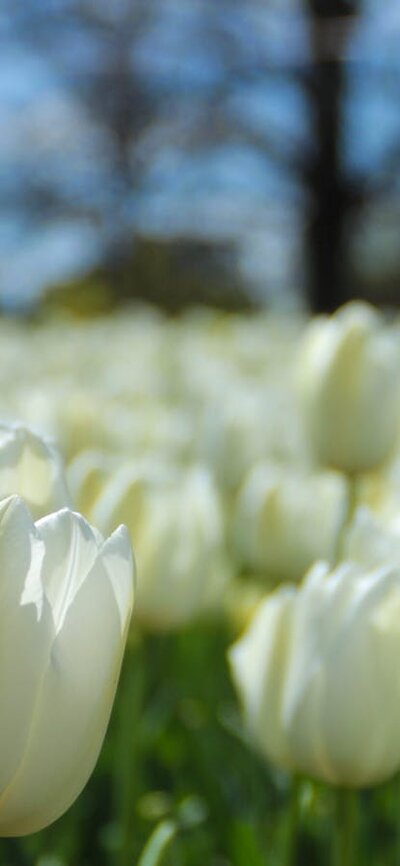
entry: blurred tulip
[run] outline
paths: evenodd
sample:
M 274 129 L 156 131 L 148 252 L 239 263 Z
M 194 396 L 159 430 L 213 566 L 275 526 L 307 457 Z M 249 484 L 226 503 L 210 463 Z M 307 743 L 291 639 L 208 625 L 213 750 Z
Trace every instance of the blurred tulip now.
M 384 330 L 379 314 L 366 304 L 353 303 L 341 308 L 332 318 L 321 318 L 312 323 L 305 339 L 300 357 L 299 381 L 304 405 L 304 417 L 314 454 L 321 463 L 351 474 L 361 473 L 374 469 L 386 460 L 394 446 L 398 430 L 398 391 L 399 363 L 397 347 L 388 332 Z
M 227 562 L 225 556 L 223 518 L 219 498 L 210 474 L 204 467 L 197 467 L 185 472 L 180 471 L 173 467 L 155 463 L 125 466 L 111 477 L 98 498 L 91 512 L 91 520 L 106 533 L 123 521 L 127 526 L 133 541 L 140 575 L 135 606 L 135 621 L 153 629 L 170 629 L 190 621 L 218 605 L 227 580 Z
M 55 448 L 28 428 L 18 425 L 9 426 L 0 424 L 0 498 L 15 494 L 20 495 L 25 501 L 32 515 L 36 519 L 71 504 L 61 460 Z
M 79 515 L 66 509 L 50 515 L 34 523 L 24 503 L 16 496 L 0 502 L 0 620 L 0 692 L 2 703 L 2 721 L 0 747 L 0 836 L 16 836 L 34 832 L 50 824 L 70 806 L 82 789 L 93 769 L 104 737 L 115 693 L 131 613 L 133 592 L 131 547 L 125 530 L 122 526 L 106 541 Z
M 90 518 L 91 511 L 103 487 L 108 476 L 108 472 L 111 466 L 115 462 L 109 456 L 100 451 L 87 449 L 83 451 L 74 458 L 68 466 L 68 482 L 74 504 L 78 511 L 86 517 Z
M 340 532 L 346 515 L 347 487 L 345 477 L 333 472 L 308 473 L 275 464 L 258 464 L 249 475 L 239 494 L 233 519 L 232 542 L 240 560 L 245 566 L 262 573 L 271 580 L 300 580 L 312 563 L 319 559 L 333 560 Z
M 400 566 L 400 516 L 398 512 L 390 518 L 386 516 L 383 520 L 364 505 L 357 509 L 345 538 L 343 552 L 345 558 L 364 567 L 376 567 L 386 563 Z
M 199 458 L 210 466 L 221 489 L 231 492 L 236 490 L 255 463 L 269 459 L 291 461 L 295 459 L 303 460 L 303 444 L 299 430 L 299 415 L 290 391 L 283 379 L 270 386 L 258 381 L 254 387 L 236 376 L 227 381 L 217 398 L 210 395 L 199 418 L 196 447 Z
M 386 566 L 369 572 L 354 564 L 346 563 L 331 572 L 325 563 L 315 564 L 300 588 L 286 586 L 269 596 L 260 606 L 246 632 L 229 652 L 232 675 L 242 700 L 247 722 L 257 744 L 266 757 L 279 766 L 337 785 L 348 787 L 362 787 L 374 785 L 392 776 L 400 768 L 400 689 L 398 673 L 398 654 L 400 650 L 400 572 L 398 567 Z
M 235 633 L 240 633 L 249 623 L 253 617 L 258 606 L 265 597 L 265 588 L 261 586 L 252 575 L 248 575 L 244 578 L 231 580 L 224 595 L 224 609 L 227 620 L 231 625 Z

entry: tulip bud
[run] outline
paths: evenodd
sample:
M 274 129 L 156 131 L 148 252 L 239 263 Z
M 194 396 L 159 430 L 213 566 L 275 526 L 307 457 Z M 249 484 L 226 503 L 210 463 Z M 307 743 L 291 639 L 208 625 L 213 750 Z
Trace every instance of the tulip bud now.
M 260 602 L 264 600 L 265 596 L 265 590 L 251 575 L 247 575 L 245 579 L 232 579 L 227 587 L 227 591 L 224 595 L 224 610 L 226 618 L 233 628 L 233 633 L 238 634 L 249 624 Z
M 9 426 L 0 424 L 0 497 L 6 497 L 13 494 L 18 494 L 24 499 L 32 515 L 36 519 L 71 504 L 61 460 L 55 448 L 28 428 L 18 425 Z
M 34 523 L 24 503 L 16 496 L 0 502 L 0 621 L 0 690 L 2 709 L 0 752 L 0 836 L 16 836 L 34 832 L 50 824 L 70 806 L 82 789 L 93 769 L 104 737 L 115 693 L 132 607 L 132 553 L 126 531 L 122 526 L 106 541 L 79 515 L 65 508 Z
M 96 500 L 100 494 L 107 477 L 107 471 L 112 460 L 109 456 L 99 451 L 87 449 L 83 451 L 74 458 L 68 466 L 68 480 L 69 488 L 73 497 L 73 501 L 78 511 L 85 516 L 89 516 Z
M 286 586 L 269 596 L 260 606 L 248 629 L 230 650 L 229 657 L 232 674 L 242 700 L 247 721 L 258 747 L 269 760 L 285 768 L 334 784 L 349 787 L 365 787 L 384 781 L 400 768 L 400 692 L 398 672 L 398 657 L 400 650 L 400 572 L 398 567 L 385 566 L 369 572 L 351 563 L 345 563 L 330 573 L 326 563 L 317 563 L 299 588 Z
M 400 526 L 398 513 L 390 519 L 387 517 L 383 520 L 366 507 L 362 506 L 357 509 L 346 536 L 344 544 L 344 558 L 356 563 L 364 568 L 376 567 L 386 563 L 397 564 L 400 568 Z
M 361 303 L 352 303 L 342 308 L 333 317 L 318 319 L 310 326 L 300 356 L 300 385 L 304 406 L 305 422 L 314 454 L 321 463 L 351 474 L 365 472 L 373 469 L 387 459 L 394 445 L 398 429 L 398 366 L 397 350 L 389 334 L 383 330 L 380 317 L 373 308 Z
M 303 459 L 304 450 L 298 408 L 293 398 L 292 389 L 282 374 L 275 382 L 243 380 L 237 375 L 224 382 L 224 386 L 216 396 L 208 395 L 198 422 L 196 452 L 212 469 L 220 487 L 230 492 L 235 491 L 255 463 L 268 459 L 285 461 Z
M 258 464 L 248 476 L 239 494 L 233 521 L 232 542 L 244 567 L 261 572 L 272 581 L 291 580 L 299 581 L 312 563 L 319 559 L 333 559 L 339 534 L 346 514 L 347 498 L 347 486 L 344 477 L 334 472 L 308 473 L 275 464 Z
M 103 531 L 108 531 L 118 523 L 123 522 L 127 525 L 134 543 L 140 577 L 135 605 L 136 621 L 152 629 L 170 629 L 190 621 L 218 604 L 228 576 L 223 544 L 224 540 L 222 512 L 217 492 L 211 477 L 205 468 L 199 467 L 183 473 L 173 467 L 154 464 L 152 468 L 144 463 L 121 470 L 111 477 L 92 509 L 91 518 Z

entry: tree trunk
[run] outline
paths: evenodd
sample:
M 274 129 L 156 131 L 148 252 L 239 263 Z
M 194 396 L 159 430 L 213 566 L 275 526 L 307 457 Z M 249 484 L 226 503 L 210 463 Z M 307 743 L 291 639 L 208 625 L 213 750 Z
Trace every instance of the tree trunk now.
M 342 150 L 343 109 L 346 81 L 346 67 L 343 58 L 351 25 L 357 11 L 357 0 L 306 0 L 310 29 L 311 66 L 308 91 L 313 130 L 313 151 L 306 170 L 306 187 L 311 196 L 310 213 L 306 229 L 306 248 L 308 295 L 311 308 L 316 312 L 330 312 L 354 295 L 354 287 L 350 285 L 349 264 L 349 219 L 354 203 L 353 190 L 344 172 Z

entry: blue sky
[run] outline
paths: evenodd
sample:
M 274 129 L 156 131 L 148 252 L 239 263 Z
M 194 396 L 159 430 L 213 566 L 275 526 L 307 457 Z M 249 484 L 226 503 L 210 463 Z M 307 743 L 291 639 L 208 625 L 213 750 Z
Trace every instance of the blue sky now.
M 293 154 L 311 145 L 307 100 L 293 81 L 307 59 L 307 31 L 299 3 L 281 0 L 264 4 L 259 1 L 236 3 L 236 14 L 226 15 L 233 5 L 223 0 L 210 18 L 204 13 L 205 3 L 173 0 L 154 5 L 155 13 L 132 48 L 130 63 L 157 116 L 144 132 L 137 148 L 143 166 L 139 183 L 121 191 L 113 174 L 112 140 L 84 95 L 101 68 L 124 0 L 97 2 L 101 29 L 83 28 L 74 12 L 74 1 L 27 0 L 13 4 L 0 20 L 0 98 L 2 122 L 0 141 L 0 294 L 13 303 L 40 292 L 42 286 L 93 267 L 115 226 L 163 235 L 188 234 L 235 239 L 248 277 L 259 292 L 275 283 L 290 299 L 294 283 L 302 282 L 301 235 L 309 204 L 295 176 L 282 164 L 261 156 L 251 142 L 251 136 L 269 136 Z M 382 6 L 370 0 L 348 48 L 350 76 L 344 116 L 343 157 L 349 170 L 378 176 L 383 155 L 392 144 L 400 141 L 400 107 L 395 97 L 399 74 L 400 9 L 394 0 Z M 230 118 L 248 133 L 230 140 L 224 136 L 201 147 L 187 145 L 194 123 L 228 75 L 217 32 L 222 25 L 236 69 L 225 106 Z M 28 197 L 32 184 L 49 188 L 61 202 L 49 218 L 45 209 L 29 209 Z M 261 78 L 253 73 L 260 63 L 268 71 Z

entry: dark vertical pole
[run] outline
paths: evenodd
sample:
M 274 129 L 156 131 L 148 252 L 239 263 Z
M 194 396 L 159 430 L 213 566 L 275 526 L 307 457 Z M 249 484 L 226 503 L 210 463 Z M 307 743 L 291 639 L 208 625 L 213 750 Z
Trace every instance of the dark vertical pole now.
M 310 195 L 310 212 L 306 230 L 306 252 L 308 275 L 308 294 L 311 307 L 316 312 L 331 311 L 344 302 L 352 295 L 349 276 L 348 227 L 348 217 L 352 207 L 352 191 L 343 169 L 342 145 L 343 109 L 346 81 L 346 69 L 343 57 L 351 25 L 358 8 L 358 0 L 305 0 L 310 30 L 310 52 L 309 100 L 313 129 L 313 150 L 307 169 L 306 185 Z

